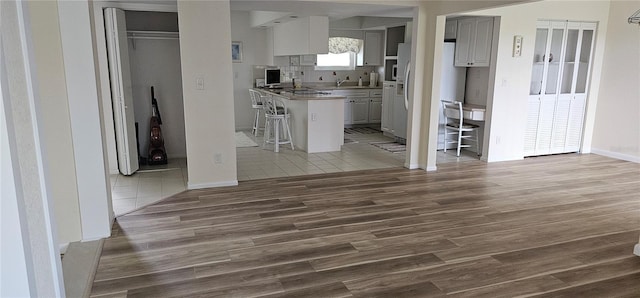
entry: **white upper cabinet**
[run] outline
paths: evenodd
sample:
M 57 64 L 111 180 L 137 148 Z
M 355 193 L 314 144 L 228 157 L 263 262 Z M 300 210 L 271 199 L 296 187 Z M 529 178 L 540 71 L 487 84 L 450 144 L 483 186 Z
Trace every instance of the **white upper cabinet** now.
M 493 28 L 493 18 L 487 17 L 479 17 L 475 18 L 467 18 L 457 20 L 456 48 L 455 53 L 455 66 L 468 67 L 485 67 L 489 66 L 491 53 L 491 48 Z
M 384 40 L 383 35 L 383 31 L 368 31 L 364 33 L 363 66 L 379 66 L 383 64 L 383 44 Z
M 450 39 L 456 39 L 457 29 L 457 20 L 448 20 L 446 21 L 444 37 L 445 40 Z
M 328 53 L 329 24 L 328 17 L 324 16 L 311 16 L 300 18 L 289 22 L 273 26 L 274 56 L 301 55 L 320 54 L 324 54 Z

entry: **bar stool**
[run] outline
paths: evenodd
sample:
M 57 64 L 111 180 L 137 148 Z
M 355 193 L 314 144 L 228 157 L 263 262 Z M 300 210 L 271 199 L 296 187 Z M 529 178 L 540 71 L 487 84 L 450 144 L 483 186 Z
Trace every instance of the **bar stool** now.
M 266 122 L 265 127 L 264 141 L 263 146 L 269 143 L 274 143 L 274 152 L 279 152 L 279 145 L 286 144 L 290 144 L 292 151 L 294 148 L 289 122 L 290 116 L 284 102 L 280 99 L 269 96 L 267 97 L 263 97 L 264 101 Z M 286 138 L 287 139 L 280 139 L 280 134 L 281 130 Z
M 264 99 L 263 101 L 264 96 L 258 91 L 253 89 L 249 89 L 251 99 L 252 107 L 255 111 L 254 115 L 252 132 L 256 137 L 258 133 L 260 129 L 260 117 L 261 113 L 264 113 Z

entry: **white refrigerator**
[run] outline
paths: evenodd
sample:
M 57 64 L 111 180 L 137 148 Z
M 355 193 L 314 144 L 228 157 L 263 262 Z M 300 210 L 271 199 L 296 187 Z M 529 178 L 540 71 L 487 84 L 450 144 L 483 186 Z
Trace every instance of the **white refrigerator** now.
M 408 107 L 410 99 L 408 94 L 409 86 L 411 43 L 400 43 L 398 46 L 397 73 L 396 78 L 396 95 L 394 99 L 393 112 L 393 124 L 395 137 L 404 140 L 407 138 L 407 123 Z
M 443 47 L 441 81 L 441 100 L 454 101 L 464 101 L 466 77 L 466 67 L 454 67 L 455 42 L 444 42 Z M 444 117 L 442 104 L 440 102 L 439 107 L 439 111 L 438 146 L 438 150 L 444 149 Z

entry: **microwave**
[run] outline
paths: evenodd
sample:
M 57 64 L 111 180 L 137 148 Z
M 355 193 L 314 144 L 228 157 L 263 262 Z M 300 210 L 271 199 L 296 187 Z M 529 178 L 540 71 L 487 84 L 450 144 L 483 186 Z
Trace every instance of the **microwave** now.
M 397 64 L 393 64 L 392 66 L 391 79 L 393 80 L 397 80 L 397 73 L 398 69 Z

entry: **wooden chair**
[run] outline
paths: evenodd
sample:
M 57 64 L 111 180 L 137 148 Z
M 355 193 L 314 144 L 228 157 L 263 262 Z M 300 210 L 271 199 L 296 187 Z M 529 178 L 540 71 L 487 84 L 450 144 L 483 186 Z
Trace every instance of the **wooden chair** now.
M 463 144 L 463 140 L 475 142 L 476 146 L 477 154 L 480 155 L 477 125 L 464 122 L 462 102 L 454 101 L 442 101 L 445 119 L 444 148 L 445 153 L 449 144 L 457 143 L 457 156 L 460 157 L 461 148 L 470 147 L 472 145 Z M 455 136 L 455 138 L 450 138 L 450 136 Z M 474 135 L 469 134 L 474 132 Z
M 256 137 L 258 133 L 260 129 L 260 122 L 261 114 L 264 114 L 264 99 L 263 101 L 264 96 L 258 91 L 253 89 L 249 89 L 251 99 L 252 107 L 255 111 L 254 116 L 252 132 Z
M 294 148 L 291 131 L 289 123 L 290 115 L 284 103 L 281 99 L 268 96 L 265 101 L 264 107 L 266 121 L 264 139 L 264 145 L 270 143 L 274 143 L 274 152 L 279 152 L 279 145 L 286 144 L 290 144 L 292 151 Z M 280 132 L 282 131 L 285 138 L 281 138 Z

